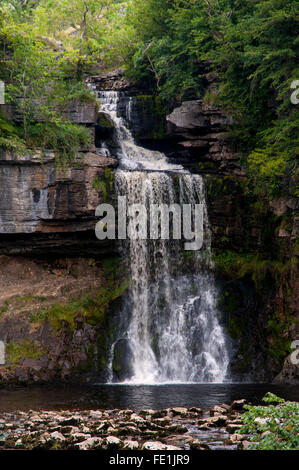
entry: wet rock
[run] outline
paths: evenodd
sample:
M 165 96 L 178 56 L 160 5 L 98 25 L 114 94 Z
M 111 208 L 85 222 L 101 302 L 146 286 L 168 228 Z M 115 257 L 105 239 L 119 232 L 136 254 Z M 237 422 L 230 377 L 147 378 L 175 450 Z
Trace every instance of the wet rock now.
M 143 418 L 142 417 L 137 415 L 138 414 L 132 414 L 130 417 L 130 421 L 134 421 L 132 422 L 140 424 L 145 424 L 147 421 Z
M 135 84 L 127 78 L 125 77 L 123 69 L 119 69 L 112 71 L 107 74 L 98 76 L 93 76 L 88 79 L 92 83 L 97 85 L 101 90 L 105 90 L 126 91 L 135 88 Z
M 109 422 L 107 421 L 105 421 L 101 423 L 99 427 L 97 427 L 96 432 L 101 434 L 106 431 L 107 431 L 110 426 L 109 427 Z
M 40 436 L 35 444 L 34 448 L 46 448 L 46 449 L 50 447 L 51 445 L 51 438 L 49 433 L 47 431 Z M 26 440 L 28 440 L 27 438 Z
M 204 419 L 200 419 L 198 422 L 199 425 L 202 430 L 203 428 L 203 426 L 210 427 L 218 427 L 225 426 L 228 420 L 228 417 L 224 415 L 220 415 L 218 416 L 214 416 Z
M 61 429 L 60 429 L 62 434 L 67 435 L 77 433 L 81 430 L 78 427 L 74 426 L 64 426 L 66 427 L 61 427 Z
M 145 410 L 141 410 L 139 413 L 140 416 L 152 416 L 156 414 L 156 411 L 151 409 L 147 409 Z
M 230 440 L 232 444 L 233 443 L 239 442 L 246 439 L 245 438 L 243 435 L 239 434 L 232 434 L 229 439 L 229 442 Z
M 142 449 L 145 450 L 158 451 L 162 450 L 166 450 L 166 448 L 167 446 L 161 442 L 157 441 L 147 441 L 149 442 L 145 442 Z
M 130 450 L 132 451 L 134 450 L 138 450 L 139 447 L 139 443 L 137 441 L 125 440 L 123 444 L 123 448 L 126 450 Z
M 188 442 L 191 450 L 209 450 L 209 446 L 206 444 L 205 444 L 198 440 L 194 439 Z
M 28 371 L 24 368 L 20 367 L 16 367 L 14 372 L 15 374 L 16 379 L 18 382 L 25 383 L 29 381 L 29 376 Z
M 121 339 L 114 345 L 114 358 L 112 366 L 113 374 L 113 380 L 120 382 L 124 381 L 127 377 L 132 375 L 134 371 L 132 367 L 133 360 L 133 356 L 132 349 L 129 339 Z
M 166 445 L 165 451 L 166 450 L 171 451 L 175 451 L 179 450 L 178 451 L 182 450 L 182 448 L 176 446 L 170 445 Z
M 243 425 L 233 424 L 228 424 L 226 427 L 227 433 L 228 431 L 231 435 L 232 434 L 240 430 L 242 426 Z
M 63 418 L 60 422 L 60 425 L 65 426 L 75 426 L 81 423 L 82 422 L 82 418 L 80 417 L 72 417 L 64 419 Z
M 114 436 L 109 436 L 105 439 L 105 443 L 107 447 L 107 449 L 111 450 L 116 449 L 120 449 L 122 446 L 122 441 L 116 437 Z
M 163 418 L 168 415 L 168 410 L 161 410 L 157 411 L 154 411 L 151 415 L 153 419 L 159 418 Z
M 86 247 L 86 239 L 78 237 L 78 233 L 93 231 L 96 224 L 95 209 L 103 200 L 102 193 L 91 184 L 98 178 L 104 180 L 106 169 L 115 168 L 118 163 L 113 157 L 99 156 L 94 147 L 89 151 L 79 152 L 74 163 L 63 172 L 56 167 L 54 153 L 49 151 L 45 157 L 38 151 L 34 154 L 18 157 L 7 152 L 0 152 L 0 186 L 5 188 L 0 202 L 1 222 L 0 233 L 5 234 L 13 232 L 14 236 L 10 241 L 3 240 L 0 244 L 0 254 L 13 255 L 28 254 L 38 256 L 47 250 L 48 255 L 62 253 L 65 257 L 67 250 L 72 257 L 74 254 L 75 242 L 73 234 L 77 232 L 77 242 L 82 254 L 86 250 L 91 254 L 100 249 L 90 236 L 90 245 Z M 29 381 L 25 374 L 26 370 L 31 370 L 38 378 L 41 367 L 44 374 L 49 374 L 50 370 L 38 361 L 26 359 L 26 368 L 14 371 L 14 375 L 21 381 Z M 22 172 L 22 183 L 18 178 Z
M 71 438 L 73 441 L 78 443 L 83 442 L 90 438 L 91 438 L 91 434 L 87 434 L 78 432 L 71 435 Z
M 116 435 L 118 434 L 118 429 L 115 427 L 109 426 L 107 430 L 107 434 Z
M 200 424 L 198 427 L 199 430 L 204 431 L 209 431 L 211 428 L 211 426 L 206 423 L 207 424 Z
M 232 418 L 228 420 L 230 421 L 227 421 L 227 424 L 242 424 L 242 422 L 241 415 L 236 416 L 230 415 L 231 417 Z
M 49 435 L 49 439 L 54 442 L 62 443 L 66 441 L 66 439 L 61 433 L 56 431 L 57 432 L 54 432 Z
M 221 406 L 214 406 L 210 411 L 210 416 L 213 416 L 221 414 L 226 414 L 228 413 L 228 409 L 225 408 Z
M 241 411 L 245 408 L 243 407 L 248 404 L 247 400 L 245 399 L 239 399 L 241 400 L 236 400 L 232 403 L 231 407 L 231 411 Z
M 104 414 L 100 411 L 96 411 L 92 410 L 91 412 L 90 410 L 89 416 L 91 419 L 96 420 L 101 419 L 103 415 Z
M 197 407 L 191 407 L 193 408 L 189 408 L 188 411 L 190 413 L 196 414 L 198 415 L 202 415 L 202 409 Z
M 159 431 L 155 431 L 147 429 L 142 432 L 142 436 L 146 438 L 150 438 L 151 437 L 157 439 L 155 438 L 159 437 Z
M 238 445 L 238 449 L 241 450 L 249 450 L 250 445 L 254 444 L 253 443 L 249 441 L 245 440 L 241 442 Z
M 230 405 L 225 404 L 221 404 L 220 406 L 221 408 L 227 410 L 225 411 L 230 411 L 230 407 L 231 409 Z
M 103 440 L 97 437 L 91 437 L 84 441 L 76 444 L 75 445 L 74 447 L 79 450 L 84 450 L 82 451 L 97 449 L 101 449 Z
M 165 431 L 169 432 L 173 433 L 171 432 L 182 434 L 188 431 L 187 427 L 179 425 L 180 424 L 172 424 L 169 426 L 165 426 L 164 429 Z
M 292 355 L 290 354 L 285 360 L 283 368 L 279 375 L 275 377 L 274 382 L 274 383 L 281 384 L 289 384 L 298 385 L 299 383 L 299 369 L 298 364 L 293 363 L 292 358 L 291 360 Z
M 171 419 L 167 417 L 163 418 L 158 418 L 154 420 L 154 423 L 158 425 L 163 427 L 165 426 L 169 426 L 171 423 Z
M 20 449 L 24 449 L 25 447 L 24 443 L 23 442 L 22 438 L 20 438 L 16 441 L 15 446 L 15 448 Z
M 134 412 L 133 410 L 127 409 L 125 410 L 120 410 L 119 413 L 120 416 L 124 416 L 122 415 L 128 416 L 132 415 Z M 140 415 L 142 414 L 140 413 L 139 413 Z
M 130 435 L 131 436 L 135 436 L 140 434 L 140 432 L 137 428 L 137 427 L 132 426 L 128 426 L 126 427 L 121 428 L 117 430 L 116 429 L 116 434 L 120 436 L 126 436 Z
M 188 415 L 188 409 L 186 408 L 178 407 L 176 408 L 172 408 L 171 411 L 172 415 L 174 416 L 187 417 Z
M 118 427 L 125 427 L 129 426 L 135 428 L 137 428 L 137 424 L 135 422 L 127 421 L 121 421 L 117 423 Z

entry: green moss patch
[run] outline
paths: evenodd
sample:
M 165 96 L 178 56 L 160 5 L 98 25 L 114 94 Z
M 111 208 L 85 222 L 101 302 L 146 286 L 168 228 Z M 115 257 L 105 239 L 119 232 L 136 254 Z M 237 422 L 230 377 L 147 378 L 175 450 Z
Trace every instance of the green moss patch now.
M 65 303 L 56 303 L 49 307 L 42 309 L 37 312 L 30 313 L 29 319 L 32 323 L 49 321 L 55 330 L 60 330 L 64 323 L 67 323 L 73 331 L 75 328 L 75 321 L 76 317 L 82 317 L 85 322 L 90 324 L 99 326 L 104 324 L 111 303 L 122 296 L 129 286 L 129 280 L 124 280 L 119 258 L 105 259 L 103 263 L 104 279 L 104 285 L 95 292 L 91 292 L 83 296 L 78 295 Z M 93 263 L 94 259 L 89 261 Z
M 30 339 L 24 339 L 17 342 L 11 342 L 7 344 L 6 349 L 6 358 L 8 363 L 12 366 L 16 366 L 20 363 L 22 359 L 27 358 L 38 360 L 45 352 L 39 344 Z

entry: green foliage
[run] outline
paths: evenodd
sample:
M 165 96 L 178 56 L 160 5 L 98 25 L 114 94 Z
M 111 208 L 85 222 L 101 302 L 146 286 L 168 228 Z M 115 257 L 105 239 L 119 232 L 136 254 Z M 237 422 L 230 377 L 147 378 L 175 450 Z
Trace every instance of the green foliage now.
M 75 319 L 79 316 L 83 318 L 84 322 L 98 326 L 103 326 L 105 322 L 111 303 L 122 296 L 127 289 L 129 285 L 128 281 L 123 279 L 119 258 L 105 259 L 103 263 L 104 282 L 101 288 L 98 289 L 97 292 L 79 296 L 71 299 L 65 304 L 57 303 L 49 307 L 43 308 L 36 312 L 30 314 L 29 318 L 32 323 L 49 321 L 55 330 L 60 330 L 64 322 L 68 324 L 73 331 L 75 327 Z M 95 266 L 95 260 L 90 260 L 89 263 Z
M 262 400 L 264 403 L 271 404 L 278 404 L 285 403 L 285 400 L 282 398 L 281 398 L 270 392 L 267 392 L 267 393 Z
M 282 317 L 278 312 L 274 312 L 268 320 L 268 330 L 271 335 L 272 340 L 270 344 L 268 349 L 269 355 L 275 358 L 282 363 L 291 351 L 291 343 L 290 334 L 291 328 L 296 322 L 296 317 L 286 313 Z
M 58 161 L 59 165 L 63 166 L 73 161 L 79 149 L 90 142 L 90 133 L 88 129 L 82 126 L 76 125 L 61 119 L 56 119 L 54 122 L 33 124 L 28 127 L 28 133 L 27 144 L 32 148 L 36 148 L 40 147 L 44 151 L 48 149 L 53 149 Z
M 104 202 L 108 201 L 109 196 L 113 190 L 114 184 L 114 174 L 112 170 L 108 168 L 108 169 L 105 170 L 103 179 L 101 179 L 98 175 L 92 185 L 93 188 L 101 192 L 102 193 Z
M 21 154 L 26 152 L 26 147 L 53 148 L 60 163 L 64 163 L 73 159 L 80 146 L 90 141 L 90 136 L 87 130 L 81 127 L 74 125 L 67 121 L 65 114 L 72 102 L 89 102 L 94 100 L 90 92 L 74 74 L 71 57 L 66 51 L 63 55 L 54 40 L 40 35 L 37 25 L 27 21 L 19 24 L 8 10 L 5 21 L 0 27 L 0 78 L 6 83 L 6 103 L 13 103 L 16 108 L 15 114 L 22 120 L 22 126 L 17 126 L 0 117 L 0 147 Z
M 109 27 L 110 17 L 119 12 L 120 4 L 111 0 L 61 0 L 58 2 L 54 0 L 41 0 L 39 5 L 35 10 L 33 19 L 40 34 L 45 34 L 58 40 L 62 43 L 71 63 L 75 70 L 77 78 L 82 78 L 84 73 L 100 60 L 105 36 Z
M 183 0 L 177 1 L 131 0 L 124 20 L 124 28 L 131 27 L 131 32 L 128 36 L 127 51 L 123 57 L 130 75 L 138 79 L 146 80 L 166 98 L 186 99 L 204 95 L 206 73 L 211 70 L 218 72 L 220 93 L 206 97 L 206 101 L 215 102 L 228 110 L 236 119 L 230 131 L 238 151 L 249 157 L 248 164 L 256 192 L 270 198 L 289 191 L 288 185 L 283 181 L 283 177 L 295 171 L 299 145 L 297 128 L 299 124 L 298 106 L 292 104 L 290 98 L 291 93 L 290 84 L 299 77 L 298 60 L 298 20 L 299 0 L 246 0 L 241 2 L 237 0 Z M 132 33 L 136 43 L 132 44 Z
M 229 317 L 229 321 L 228 330 L 231 337 L 236 340 L 240 339 L 246 331 L 247 326 L 245 320 L 241 318 L 237 320 L 237 319 L 233 317 Z
M 206 101 L 216 103 L 227 109 L 236 118 L 230 130 L 236 148 L 241 154 L 254 184 L 254 191 L 263 197 L 272 198 L 285 193 L 297 194 L 295 179 L 297 174 L 299 107 L 291 104 L 291 82 L 299 77 L 298 60 L 298 0 L 177 0 L 130 0 L 126 2 L 113 0 L 3 0 L 0 9 L 0 76 L 7 84 L 8 101 L 16 101 L 23 117 L 23 135 L 0 133 L 0 146 L 21 153 L 24 149 L 22 140 L 30 138 L 31 124 L 37 120 L 36 109 L 38 104 L 38 121 L 53 124 L 59 119 L 64 119 L 63 112 L 67 107 L 68 100 L 91 100 L 91 95 L 83 85 L 84 74 L 92 71 L 100 62 L 102 70 L 123 65 L 128 75 L 142 81 L 165 99 L 191 99 L 204 96 L 206 89 L 206 74 L 212 70 L 218 78 L 219 93 L 207 92 Z M 153 133 L 160 137 L 162 128 L 158 127 Z
M 6 349 L 6 356 L 7 360 L 11 366 L 16 366 L 20 363 L 22 359 L 26 358 L 30 358 L 38 360 L 44 353 L 39 344 L 29 339 L 25 339 L 17 342 L 11 342 L 7 344 Z
M 284 263 L 277 261 L 260 259 L 259 255 L 250 253 L 244 254 L 230 251 L 226 251 L 214 256 L 214 260 L 217 271 L 223 275 L 227 276 L 234 279 L 242 279 L 246 278 L 251 280 L 257 289 L 265 289 L 265 282 L 269 281 L 269 285 L 273 285 L 273 279 L 275 283 L 283 283 L 287 278 L 290 270 L 293 265 L 294 260 Z
M 242 416 L 243 426 L 239 432 L 242 434 L 251 434 L 250 440 L 254 442 L 249 449 L 252 450 L 299 450 L 299 403 L 293 402 L 287 402 L 271 393 L 268 393 L 263 400 L 269 406 L 245 406 L 246 411 Z M 277 406 L 270 403 L 279 403 Z
M 20 138 L 18 134 L 18 130 L 13 122 L 8 119 L 0 113 L 0 148 L 10 151 L 17 155 L 23 155 L 26 151 L 26 146 L 24 141 Z
M 0 316 L 8 311 L 9 307 L 9 303 L 8 300 L 5 300 L 4 304 L 0 306 Z
M 158 95 L 137 95 L 136 99 L 138 112 L 142 114 L 145 118 L 151 122 L 151 126 L 143 136 L 144 139 L 159 139 L 163 138 L 166 134 L 166 127 L 165 125 L 167 112 L 168 110 L 166 102 Z
M 232 279 L 245 281 L 247 283 L 251 283 L 255 290 L 258 301 L 264 298 L 263 303 L 272 294 L 275 287 L 281 289 L 285 300 L 291 292 L 288 282 L 292 271 L 297 264 L 297 260 L 294 258 L 285 263 L 279 261 L 267 260 L 261 259 L 258 255 L 249 253 L 245 254 L 228 251 L 219 254 L 214 256 L 215 267 L 218 274 Z M 282 365 L 285 358 L 291 351 L 291 333 L 293 325 L 296 323 L 296 319 L 285 306 L 281 311 L 275 311 L 268 314 L 267 323 L 267 346 L 269 355 L 277 362 Z M 232 338 L 239 339 L 245 330 L 245 326 L 241 318 L 236 315 L 239 305 L 238 292 L 225 292 L 220 299 L 219 306 L 229 315 L 228 326 L 228 331 Z

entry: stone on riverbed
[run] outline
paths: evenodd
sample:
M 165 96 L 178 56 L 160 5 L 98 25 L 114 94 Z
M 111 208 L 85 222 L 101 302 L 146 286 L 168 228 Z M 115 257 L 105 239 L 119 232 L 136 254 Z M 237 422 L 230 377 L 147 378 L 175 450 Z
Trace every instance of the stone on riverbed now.
M 143 450 L 151 450 L 155 451 L 166 450 L 166 448 L 167 446 L 161 442 L 157 441 L 147 441 L 149 442 L 145 442 L 143 446 Z
M 168 415 L 168 411 L 170 410 L 160 410 L 158 411 L 153 411 L 155 412 L 151 414 L 151 415 L 153 419 L 158 418 L 162 418 Z
M 202 409 L 197 407 L 191 407 L 193 408 L 189 408 L 188 411 L 188 412 L 200 415 L 202 414 Z
M 72 440 L 78 443 L 85 441 L 90 438 L 91 438 L 91 434 L 87 434 L 78 432 L 71 435 Z
M 124 444 L 123 448 L 126 450 L 132 450 L 130 451 L 137 450 L 138 450 L 139 446 L 139 443 L 137 441 L 125 440 L 123 444 Z
M 228 420 L 227 416 L 223 415 L 219 415 L 221 416 L 213 416 L 208 418 L 202 419 L 199 420 L 198 423 L 201 429 L 204 429 L 203 426 L 208 427 L 220 427 L 225 426 Z
M 120 416 L 125 415 L 125 416 L 129 416 L 133 414 L 134 412 L 133 410 L 127 409 L 125 410 L 120 410 L 119 413 Z
M 242 425 L 238 424 L 228 424 L 226 427 L 227 432 L 229 432 L 231 434 L 235 433 L 241 429 Z
M 89 414 L 90 418 L 95 420 L 100 419 L 102 418 L 103 414 L 101 411 L 97 411 L 92 410 Z
M 216 416 L 220 414 L 220 415 L 222 414 L 226 414 L 228 413 L 228 409 L 227 409 L 222 406 L 214 406 L 210 411 L 210 416 Z
M 66 441 L 66 439 L 61 433 L 56 431 L 56 432 L 51 433 L 49 436 L 50 441 L 59 442 L 57 443 L 62 443 Z
M 118 449 L 122 447 L 122 441 L 116 437 L 114 436 L 109 436 L 105 439 L 105 443 L 107 447 L 109 450 L 114 449 Z
M 97 449 L 101 449 L 103 440 L 99 438 L 95 437 L 91 437 L 84 441 L 76 444 L 75 445 L 74 447 L 79 450 L 84 450 L 82 451 Z
M 152 416 L 156 414 L 156 410 L 148 409 L 144 410 L 141 410 L 139 413 L 140 416 Z
M 175 408 L 173 408 L 170 410 L 173 416 L 187 417 L 188 415 L 188 410 L 187 408 L 177 407 Z
M 192 439 L 188 441 L 188 445 L 189 444 L 191 450 L 209 450 L 209 446 L 196 439 Z
M 170 426 L 172 421 L 171 420 L 170 418 L 166 417 L 164 418 L 158 418 L 153 421 L 153 422 L 159 426 L 163 427 L 168 426 Z
M 245 405 L 249 404 L 248 403 L 246 399 L 242 399 L 240 400 L 235 400 L 232 404 L 230 408 L 231 411 L 241 411 L 243 410 Z

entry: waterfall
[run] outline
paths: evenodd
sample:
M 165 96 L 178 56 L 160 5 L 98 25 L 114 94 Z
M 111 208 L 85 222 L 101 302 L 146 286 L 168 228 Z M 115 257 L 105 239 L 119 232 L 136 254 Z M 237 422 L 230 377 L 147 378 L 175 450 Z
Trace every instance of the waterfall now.
M 128 127 L 126 119 L 118 114 L 119 101 L 125 96 L 117 92 L 99 92 L 102 111 L 108 114 L 114 122 L 120 166 L 116 173 L 115 182 L 117 196 L 126 196 L 128 204 L 142 204 L 148 208 L 153 204 L 179 204 L 182 208 L 183 204 L 201 204 L 203 208 L 204 238 L 202 250 L 195 252 L 185 252 L 182 240 L 140 239 L 136 236 L 121 242 L 121 251 L 126 263 L 130 279 L 130 287 L 121 312 L 121 323 L 119 327 L 119 341 L 125 341 L 128 370 L 125 383 L 207 382 L 222 382 L 226 379 L 229 357 L 225 334 L 219 322 L 219 313 L 217 309 L 217 291 L 212 271 L 211 240 L 203 178 L 198 175 L 192 175 L 180 166 L 169 163 L 165 155 L 159 152 L 146 149 L 137 145 Z M 113 380 L 112 364 L 117 341 L 114 341 L 111 351 L 109 379 Z M 132 107 L 132 98 L 126 98 L 126 116 L 129 121 Z

